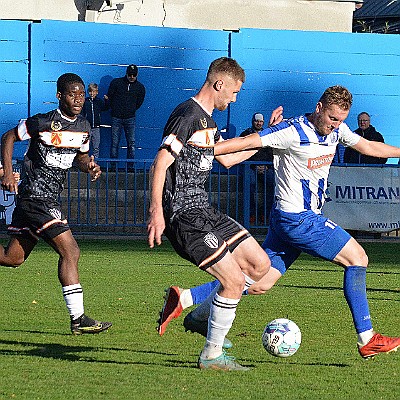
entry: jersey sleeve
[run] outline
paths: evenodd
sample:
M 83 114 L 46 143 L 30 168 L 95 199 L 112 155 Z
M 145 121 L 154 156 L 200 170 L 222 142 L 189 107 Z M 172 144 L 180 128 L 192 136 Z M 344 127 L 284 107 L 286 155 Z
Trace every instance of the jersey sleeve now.
M 171 119 L 167 124 L 164 130 L 164 135 L 162 143 L 159 149 L 165 148 L 171 152 L 174 157 L 178 156 L 183 147 L 186 143 L 188 139 L 193 133 L 193 128 L 190 119 L 179 116 L 178 117 Z
M 39 120 L 34 116 L 27 119 L 21 119 L 18 124 L 17 128 L 18 136 L 19 140 L 23 141 L 24 140 L 28 140 L 38 134 L 39 128 L 38 130 L 39 124 Z
M 346 123 L 342 123 L 339 127 L 338 133 L 339 135 L 339 141 L 344 145 L 348 147 L 350 147 L 356 145 L 359 141 L 361 137 L 350 129 Z
M 278 124 L 268 127 L 259 132 L 259 133 L 263 147 L 270 147 L 278 149 L 288 149 L 295 139 L 298 134 L 291 124 L 285 121 Z

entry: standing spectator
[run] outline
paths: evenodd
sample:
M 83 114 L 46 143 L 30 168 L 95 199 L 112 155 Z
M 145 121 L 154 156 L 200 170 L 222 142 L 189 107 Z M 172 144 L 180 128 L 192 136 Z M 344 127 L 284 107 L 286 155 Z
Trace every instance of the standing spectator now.
M 92 148 L 92 154 L 95 159 L 99 158 L 100 142 L 100 134 L 101 116 L 101 112 L 107 109 L 105 101 L 97 96 L 98 94 L 98 85 L 95 83 L 90 83 L 88 86 L 88 93 L 89 95 L 86 99 L 82 109 L 82 114 L 89 122 L 91 126 L 91 131 L 90 140 Z
M 251 175 L 250 190 L 251 194 L 250 205 L 250 223 L 255 224 L 267 222 L 269 213 L 272 206 L 274 197 L 273 193 L 274 189 L 274 180 L 273 165 L 252 165 L 251 168 L 252 171 Z M 264 125 L 264 116 L 260 113 L 254 113 L 252 119 L 252 126 L 248 128 L 240 134 L 241 137 L 261 131 Z M 271 147 L 263 147 L 247 161 L 262 161 L 273 162 L 273 152 Z M 262 195 L 260 199 L 260 194 Z
M 109 102 L 111 108 L 112 124 L 112 137 L 110 158 L 118 158 L 118 149 L 121 136 L 121 129 L 124 129 L 127 145 L 127 159 L 133 159 L 135 155 L 135 130 L 136 112 L 142 105 L 145 98 L 145 86 L 137 80 L 138 72 L 138 67 L 132 64 L 127 67 L 125 76 L 120 78 L 116 78 L 111 81 L 106 98 Z
M 380 142 L 384 143 L 384 139 L 382 135 L 370 124 L 370 115 L 366 112 L 361 112 L 358 116 L 358 129 L 355 130 L 355 133 L 368 140 L 373 141 Z M 344 156 L 344 163 L 363 164 L 386 164 L 387 158 L 374 157 L 362 154 L 349 147 L 345 149 Z

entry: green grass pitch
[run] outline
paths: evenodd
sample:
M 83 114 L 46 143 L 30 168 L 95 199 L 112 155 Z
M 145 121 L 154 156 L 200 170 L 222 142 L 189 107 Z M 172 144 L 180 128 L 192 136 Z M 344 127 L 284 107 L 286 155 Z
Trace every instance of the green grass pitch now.
M 108 333 L 73 337 L 69 332 L 69 320 L 57 278 L 57 255 L 41 241 L 24 265 L 17 269 L 0 267 L 0 399 L 265 399 L 400 399 L 400 352 L 380 355 L 373 360 L 364 361 L 357 353 L 356 336 L 342 290 L 343 269 L 332 264 L 303 255 L 270 292 L 262 296 L 245 296 L 240 303 L 234 325 L 228 336 L 234 343 L 232 354 L 243 364 L 252 368 L 249 372 L 200 371 L 195 366 L 205 339 L 195 334 L 185 333 L 182 325 L 183 317 L 172 322 L 164 336 L 160 338 L 156 331 L 156 320 L 163 301 L 163 290 L 171 284 L 187 287 L 207 281 L 210 277 L 177 256 L 167 242 L 151 251 L 143 240 L 78 240 L 81 250 L 80 275 L 85 297 L 85 311 L 89 316 L 114 322 Z M 400 243 L 364 243 L 370 259 L 367 277 L 368 296 L 374 329 L 386 335 L 400 335 L 400 272 L 398 260 Z M 302 332 L 302 345 L 295 355 L 286 359 L 275 358 L 264 350 L 261 343 L 261 334 L 266 323 L 277 317 L 288 317 L 298 324 Z

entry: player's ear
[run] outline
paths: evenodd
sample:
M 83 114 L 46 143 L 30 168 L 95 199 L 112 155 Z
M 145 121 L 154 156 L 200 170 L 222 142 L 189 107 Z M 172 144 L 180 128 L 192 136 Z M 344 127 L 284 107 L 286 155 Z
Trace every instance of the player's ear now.
M 59 101 L 61 98 L 61 92 L 58 91 L 56 94 L 56 97 Z
M 221 80 L 217 80 L 214 84 L 213 86 L 216 91 L 220 91 L 223 85 L 223 81 Z
M 316 112 L 321 112 L 321 111 L 323 108 L 323 104 L 320 102 L 319 101 L 316 105 Z

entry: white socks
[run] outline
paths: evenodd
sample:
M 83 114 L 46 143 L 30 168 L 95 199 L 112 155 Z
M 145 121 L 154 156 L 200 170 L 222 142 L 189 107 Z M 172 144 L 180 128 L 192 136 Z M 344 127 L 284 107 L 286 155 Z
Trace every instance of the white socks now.
M 83 291 L 81 286 L 78 282 L 78 284 L 69 285 L 62 288 L 63 295 L 65 300 L 68 311 L 72 319 L 76 319 L 80 317 L 84 313 L 83 298 Z
M 231 299 L 225 298 L 217 294 L 215 294 L 210 311 L 210 317 L 208 321 L 208 332 L 206 344 L 201 354 L 201 358 L 208 359 L 216 358 L 222 354 L 222 348 L 224 341 L 224 339 L 231 327 L 235 318 L 236 313 L 236 309 L 240 299 Z
M 361 347 L 367 344 L 371 339 L 374 335 L 374 333 L 373 329 L 372 329 L 359 333 L 358 334 L 358 343 L 360 347 Z
M 193 304 L 193 300 L 192 295 L 190 289 L 184 289 L 180 294 L 179 300 L 181 304 L 183 309 L 185 309 L 192 306 Z

